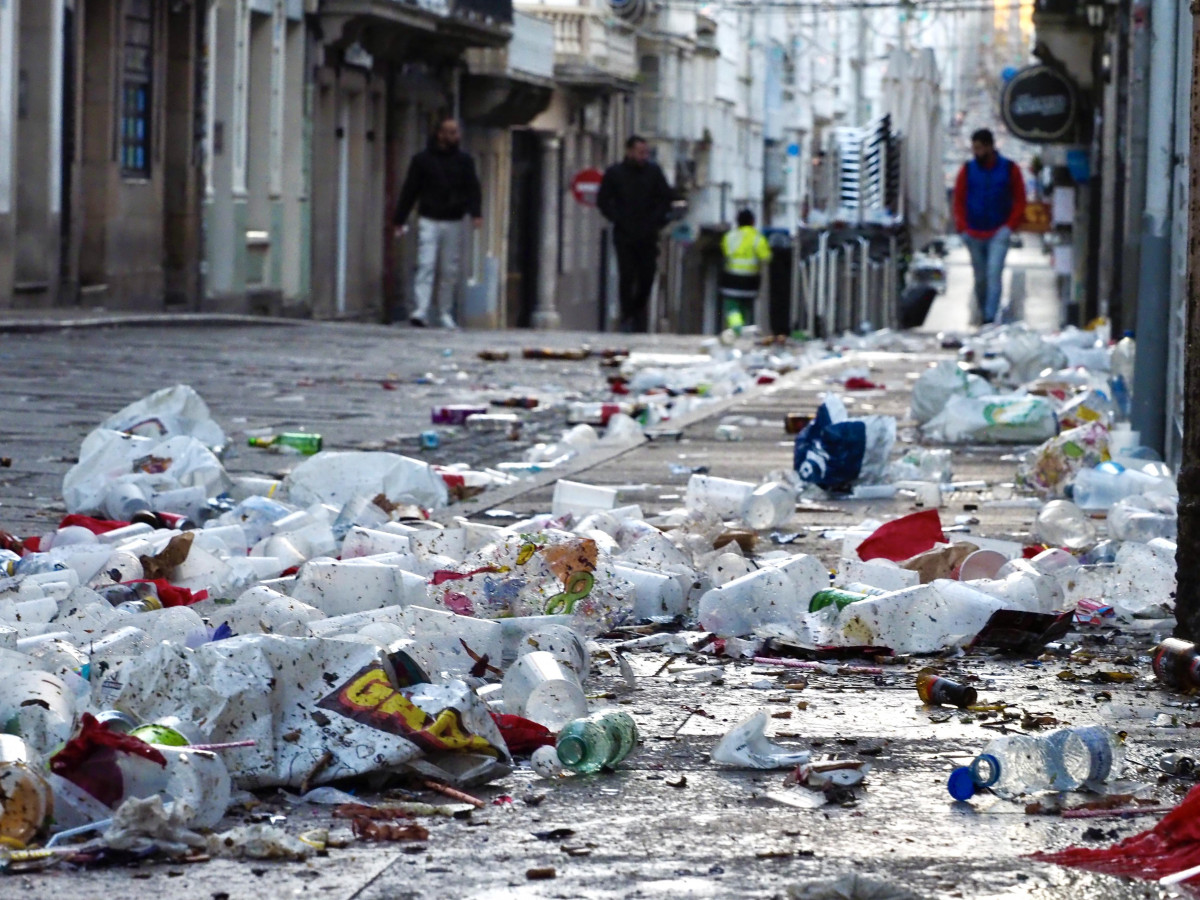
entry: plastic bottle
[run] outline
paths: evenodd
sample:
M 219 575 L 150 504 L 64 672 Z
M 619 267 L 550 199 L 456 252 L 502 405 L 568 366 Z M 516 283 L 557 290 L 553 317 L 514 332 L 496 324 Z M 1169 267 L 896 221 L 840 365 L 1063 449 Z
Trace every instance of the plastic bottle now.
M 933 669 L 925 668 L 918 673 L 916 687 L 921 700 L 928 705 L 950 705 L 965 709 L 975 704 L 978 698 L 976 689 L 940 676 Z
M 1082 469 L 1076 474 L 1072 488 L 1072 498 L 1081 509 L 1107 510 L 1116 502 L 1126 497 L 1153 492 L 1174 493 L 1174 484 L 1171 479 L 1155 477 L 1146 473 L 1127 468 L 1115 462 L 1106 462 L 1092 469 Z
M 559 761 L 567 768 L 578 773 L 594 773 L 605 767 L 613 767 L 629 755 L 637 741 L 637 730 L 635 722 L 627 712 L 609 709 L 570 722 L 560 733 L 556 745 Z
M 1129 417 L 1132 396 L 1136 354 L 1135 332 L 1127 330 L 1113 349 L 1110 366 L 1114 396 L 1123 417 Z
M 1102 784 L 1119 774 L 1124 760 L 1124 745 L 1116 733 L 1102 726 L 1080 726 L 1060 730 L 1048 736 L 1047 740 L 1061 761 L 1061 767 L 1052 786 L 1060 790 L 1070 790 L 1081 785 L 1092 787 Z
M 999 738 L 991 742 L 969 767 L 958 768 L 951 774 L 948 786 L 950 793 L 958 800 L 967 800 L 979 789 L 988 788 L 1001 797 L 1012 798 L 1020 795 L 1049 789 L 1054 779 L 1054 763 L 1051 746 L 1040 738 L 1024 735 L 1012 735 Z
M 30 753 L 24 741 L 14 735 L 0 734 L 0 796 L 4 797 L 0 809 L 0 843 L 22 846 L 26 845 L 47 827 L 53 815 L 53 791 L 31 763 Z
M 1174 689 L 1187 690 L 1200 688 L 1200 656 L 1194 643 L 1178 638 L 1169 638 L 1157 645 L 1152 658 L 1152 667 L 1156 677 L 1163 685 Z
M 633 415 L 635 410 L 632 404 L 626 403 L 575 402 L 568 405 L 567 412 L 567 425 L 586 424 L 597 426 L 606 426 L 611 418 L 618 413 Z
M 249 446 L 261 448 L 288 448 L 304 455 L 312 455 L 318 453 L 322 448 L 322 435 L 299 432 L 284 432 L 276 435 L 264 437 L 252 437 L 248 439 Z

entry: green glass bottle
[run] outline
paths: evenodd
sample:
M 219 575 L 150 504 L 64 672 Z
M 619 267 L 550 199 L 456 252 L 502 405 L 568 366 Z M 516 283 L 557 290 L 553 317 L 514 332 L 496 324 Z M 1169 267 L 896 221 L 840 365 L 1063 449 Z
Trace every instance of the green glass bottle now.
M 304 455 L 312 455 L 322 451 L 322 435 L 298 432 L 284 432 L 268 437 L 252 437 L 248 439 L 248 444 L 253 447 L 261 448 L 282 447 L 290 448 Z
M 563 766 L 575 772 L 584 774 L 597 772 L 604 767 L 614 767 L 632 751 L 638 739 L 636 724 L 627 712 L 609 709 L 573 721 L 563 728 L 559 735 L 556 746 L 559 759 Z

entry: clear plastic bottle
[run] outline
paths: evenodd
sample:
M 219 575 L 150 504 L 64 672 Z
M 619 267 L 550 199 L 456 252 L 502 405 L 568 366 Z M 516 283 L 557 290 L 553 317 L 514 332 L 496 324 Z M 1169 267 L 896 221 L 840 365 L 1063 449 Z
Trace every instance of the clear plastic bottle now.
M 978 789 L 987 788 L 999 796 L 1009 799 L 1025 794 L 1049 789 L 1054 782 L 1058 770 L 1051 745 L 1041 738 L 1024 735 L 1010 735 L 993 740 L 970 766 L 957 769 L 952 773 L 948 786 L 951 794 L 958 800 L 969 799 Z
M 563 766 L 577 773 L 594 773 L 605 767 L 613 767 L 629 755 L 638 740 L 636 724 L 627 712 L 609 709 L 573 721 L 563 728 L 557 740 L 556 747 L 559 759 Z
M 1109 461 L 1091 469 L 1082 469 L 1075 476 L 1072 488 L 1073 501 L 1082 509 L 1107 510 L 1116 502 L 1126 497 L 1153 492 L 1173 492 L 1172 479 L 1161 478 Z
M 1111 377 L 1114 396 L 1123 417 L 1129 417 L 1133 389 L 1136 353 L 1135 332 L 1127 330 L 1113 349 L 1111 360 Z
M 1122 768 L 1125 753 L 1123 743 L 1116 733 L 1104 726 L 1077 726 L 1052 733 L 1046 738 L 1061 762 L 1061 766 L 1052 785 L 1056 790 L 1071 790 L 1081 785 L 1095 787 L 1117 776 Z

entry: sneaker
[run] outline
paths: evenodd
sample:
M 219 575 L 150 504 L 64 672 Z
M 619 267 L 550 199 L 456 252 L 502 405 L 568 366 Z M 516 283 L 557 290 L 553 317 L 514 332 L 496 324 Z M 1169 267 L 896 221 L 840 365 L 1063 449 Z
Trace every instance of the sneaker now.
M 410 326 L 418 328 L 423 328 L 427 327 L 427 323 L 423 318 L 416 316 L 412 316 L 409 321 Z
M 458 326 L 453 317 L 448 314 L 443 314 L 440 319 L 440 327 L 449 330 L 458 330 Z

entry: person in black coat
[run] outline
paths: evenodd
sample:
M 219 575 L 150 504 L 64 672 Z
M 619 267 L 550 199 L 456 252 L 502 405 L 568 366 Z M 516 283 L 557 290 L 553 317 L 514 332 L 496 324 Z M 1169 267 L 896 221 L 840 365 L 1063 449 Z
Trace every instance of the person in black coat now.
M 397 235 L 405 234 L 407 221 L 415 206 L 418 212 L 418 260 L 414 283 L 414 308 L 410 321 L 413 326 L 423 327 L 430 323 L 431 310 L 439 314 L 437 323 L 447 328 L 457 327 L 452 313 L 454 292 L 460 276 L 463 239 L 462 221 L 469 214 L 476 229 L 482 224 L 482 201 L 481 188 L 472 157 L 460 148 L 460 129 L 456 120 L 448 118 L 442 121 L 427 148 L 413 157 L 401 191 L 394 218 Z M 437 283 L 436 304 L 434 293 L 435 279 Z
M 613 224 L 613 240 L 618 262 L 621 330 L 625 332 L 647 332 L 650 294 L 657 268 L 659 232 L 668 221 L 673 199 L 672 191 L 659 166 L 650 160 L 650 151 L 645 138 L 635 135 L 626 141 L 626 156 L 622 161 L 609 167 L 603 177 L 597 199 L 597 206 L 606 219 Z

